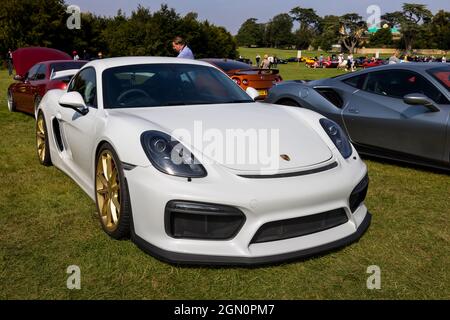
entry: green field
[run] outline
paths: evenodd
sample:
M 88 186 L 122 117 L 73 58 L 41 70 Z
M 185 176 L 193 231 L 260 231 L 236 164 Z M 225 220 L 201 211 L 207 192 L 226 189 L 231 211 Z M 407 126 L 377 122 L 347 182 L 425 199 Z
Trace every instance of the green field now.
M 34 118 L 20 113 L 9 113 L 6 104 L 6 90 L 10 80 L 6 71 L 0 71 L 0 209 L 0 299 L 450 299 L 450 176 L 444 173 L 371 159 L 367 161 L 371 182 L 366 203 L 373 216 L 372 225 L 360 241 L 335 252 L 292 263 L 260 268 L 179 267 L 161 262 L 144 253 L 129 241 L 116 241 L 109 238 L 102 230 L 96 216 L 94 203 L 66 176 L 54 167 L 46 168 L 39 165 L 35 151 Z M 314 79 L 338 74 L 336 70 L 310 70 L 296 63 L 280 66 L 284 79 Z M 367 290 L 366 283 L 368 276 L 366 270 L 371 264 L 381 267 L 381 290 Z M 66 268 L 71 265 L 78 265 L 81 269 L 81 290 L 68 290 Z M 283 51 L 277 56 L 286 57 L 293 55 Z M 244 51 L 243 56 L 255 56 Z
M 346 73 L 346 71 L 334 69 L 319 69 L 321 68 L 314 69 L 305 67 L 305 63 L 290 63 L 286 64 L 279 64 L 277 68 L 280 70 L 280 73 L 285 80 L 311 80 L 334 76 Z M 275 55 L 279 58 L 285 59 L 297 56 L 297 50 L 283 50 L 271 48 L 248 48 L 240 47 L 239 52 L 243 57 L 251 59 L 254 65 L 256 55 L 258 54 L 262 57 L 266 54 L 271 55 Z M 320 53 L 316 51 L 302 51 L 302 57 L 311 57 L 320 56 Z M 327 57 L 326 52 L 323 56 Z

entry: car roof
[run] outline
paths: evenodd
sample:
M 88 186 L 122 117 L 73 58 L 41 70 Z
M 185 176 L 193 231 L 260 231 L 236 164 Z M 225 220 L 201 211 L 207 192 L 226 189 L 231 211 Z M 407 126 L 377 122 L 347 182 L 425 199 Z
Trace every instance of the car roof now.
M 102 71 L 110 68 L 130 65 L 147 64 L 184 64 L 199 65 L 211 67 L 211 65 L 205 62 L 197 60 L 180 58 L 166 57 L 143 57 L 120 57 L 99 59 L 88 62 L 82 69 L 89 67 L 94 67 L 98 71 L 102 72 Z
M 396 69 L 417 71 L 418 72 L 422 72 L 426 70 L 435 68 L 440 67 L 449 67 L 450 65 L 445 63 L 435 62 L 409 62 L 407 63 L 400 63 L 384 65 L 374 67 L 362 70 L 352 73 L 345 74 L 334 77 L 331 79 L 345 79 L 362 74 L 371 73 L 371 72 L 387 70 Z

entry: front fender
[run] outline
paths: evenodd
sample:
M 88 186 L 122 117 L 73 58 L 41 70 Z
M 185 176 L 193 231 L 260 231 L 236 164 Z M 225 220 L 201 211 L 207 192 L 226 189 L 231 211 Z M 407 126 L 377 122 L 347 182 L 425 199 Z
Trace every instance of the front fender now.
M 99 147 L 103 142 L 108 142 L 114 149 L 122 162 L 137 166 L 146 167 L 152 165 L 146 155 L 141 144 L 141 136 L 144 131 L 153 130 L 166 131 L 158 125 L 137 117 L 131 116 L 124 113 L 116 115 L 108 115 L 106 111 L 106 115 L 104 118 L 104 127 L 101 132 L 96 141 L 97 151 Z M 97 152 L 95 152 L 94 157 L 95 158 Z

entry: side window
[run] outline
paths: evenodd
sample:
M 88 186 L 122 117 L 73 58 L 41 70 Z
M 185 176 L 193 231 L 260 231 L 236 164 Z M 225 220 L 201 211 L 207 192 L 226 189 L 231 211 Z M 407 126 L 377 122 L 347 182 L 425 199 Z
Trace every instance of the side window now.
M 35 80 L 44 80 L 46 76 L 46 65 L 42 64 L 41 64 L 38 69 L 36 73 Z
M 38 65 L 35 65 L 27 72 L 26 77 L 27 80 L 35 80 L 36 74 L 38 70 L 41 65 L 40 64 L 36 64 Z
M 364 85 L 365 80 L 367 76 L 367 74 L 364 74 L 356 76 L 350 78 L 344 79 L 343 82 L 353 87 L 358 89 L 362 89 Z
M 80 93 L 84 100 L 87 106 L 93 107 L 97 107 L 97 97 L 96 78 L 96 74 L 94 68 L 86 68 L 77 74 L 73 79 L 70 84 L 68 91 L 76 91 Z
M 437 103 L 442 103 L 442 99 L 445 99 L 437 88 L 422 76 L 420 74 L 406 70 L 389 70 L 391 71 L 386 71 L 371 73 L 368 76 L 367 82 L 364 90 L 373 93 L 401 99 L 406 95 L 414 93 L 419 93 L 425 95 Z

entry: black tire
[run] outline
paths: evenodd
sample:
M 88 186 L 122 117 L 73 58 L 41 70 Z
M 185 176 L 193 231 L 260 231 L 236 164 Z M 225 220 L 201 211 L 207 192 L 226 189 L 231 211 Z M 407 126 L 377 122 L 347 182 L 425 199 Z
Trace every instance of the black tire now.
M 276 104 L 288 106 L 297 107 L 302 107 L 298 103 L 291 99 L 283 99 L 277 102 L 276 103 Z
M 96 157 L 96 163 L 94 181 L 94 186 L 96 194 L 96 203 L 99 220 L 104 231 L 111 237 L 118 240 L 130 237 L 131 219 L 132 216 L 130 198 L 127 184 L 125 179 L 121 162 L 112 146 L 108 143 L 103 143 L 98 150 Z M 111 156 L 117 175 L 111 174 L 115 176 L 115 181 L 118 182 L 119 189 L 116 200 L 119 202 L 120 211 L 119 212 L 119 216 L 113 226 L 108 226 L 108 216 L 105 217 L 101 207 L 99 202 L 103 202 L 102 207 L 108 207 L 106 196 L 101 196 L 100 188 L 105 184 L 100 183 L 98 178 L 99 166 L 101 159 L 105 154 L 109 154 Z M 112 176 L 105 180 L 110 183 L 113 179 Z M 109 204 L 110 209 L 111 211 L 111 204 Z M 104 174 L 102 178 L 106 178 Z M 115 209 L 117 207 L 113 204 Z M 114 203 L 111 199 L 110 202 Z
M 9 89 L 8 91 L 7 99 L 8 104 L 8 108 L 10 112 L 15 112 L 16 110 L 14 98 L 12 93 Z
M 41 165 L 46 166 L 51 166 L 52 164 L 49 147 L 48 131 L 44 115 L 41 110 L 36 117 L 36 148 L 38 159 Z

